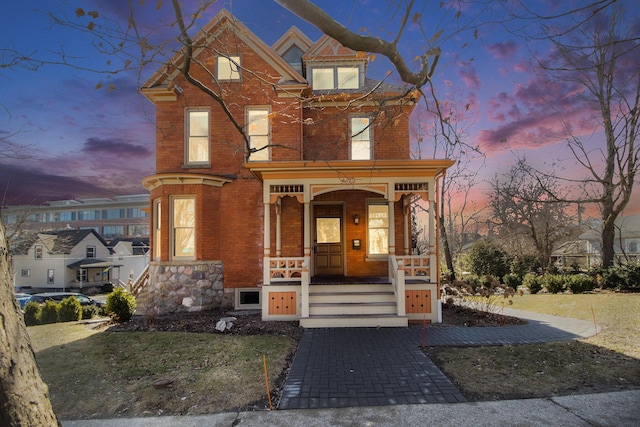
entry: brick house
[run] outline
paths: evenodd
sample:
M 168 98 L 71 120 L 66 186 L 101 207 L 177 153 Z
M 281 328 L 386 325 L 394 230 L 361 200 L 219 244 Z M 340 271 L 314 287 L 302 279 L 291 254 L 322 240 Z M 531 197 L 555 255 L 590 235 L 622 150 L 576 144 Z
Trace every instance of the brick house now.
M 138 307 L 144 314 L 203 310 L 218 306 L 261 309 L 264 320 L 299 320 L 304 327 L 347 326 L 405 326 L 409 320 L 440 321 L 435 216 L 429 216 L 430 253 L 412 256 L 410 203 L 420 196 L 435 208 L 438 179 L 453 162 L 449 160 L 411 160 L 409 118 L 418 95 L 366 77 L 368 55 L 345 48 L 326 35 L 314 43 L 293 26 L 271 48 L 224 9 L 194 37 L 191 74 L 198 81 L 214 85 L 224 98 L 227 111 L 178 71 L 185 61 L 185 52 L 176 55 L 147 81 L 140 90 L 156 107 L 156 174 L 142 180 L 151 195 L 151 255 L 148 284 L 138 297 Z M 237 127 L 228 116 L 236 117 Z

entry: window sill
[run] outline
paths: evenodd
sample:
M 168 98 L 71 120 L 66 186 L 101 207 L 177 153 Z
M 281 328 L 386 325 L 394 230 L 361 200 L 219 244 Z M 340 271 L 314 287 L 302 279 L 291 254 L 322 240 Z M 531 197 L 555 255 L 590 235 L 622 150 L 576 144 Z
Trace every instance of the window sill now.
M 212 164 L 208 163 L 198 163 L 196 164 L 184 164 L 181 166 L 183 170 L 184 169 L 201 169 L 210 168 Z
M 370 255 L 366 256 L 365 261 L 368 262 L 380 262 L 385 261 L 383 262 L 388 262 L 389 257 L 385 254 L 386 255 Z

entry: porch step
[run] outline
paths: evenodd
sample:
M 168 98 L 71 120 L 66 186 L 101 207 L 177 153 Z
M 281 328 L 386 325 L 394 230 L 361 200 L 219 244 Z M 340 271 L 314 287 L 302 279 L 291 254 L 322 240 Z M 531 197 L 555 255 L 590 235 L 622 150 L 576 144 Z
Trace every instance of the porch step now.
M 387 327 L 408 327 L 408 319 L 406 316 L 388 315 L 342 315 L 330 316 L 326 316 L 312 316 L 300 319 L 300 325 L 304 328 L 331 328 L 354 327 L 368 327 L 372 328 Z
M 390 284 L 376 284 L 347 284 L 325 285 L 311 285 L 309 292 L 309 317 L 300 319 L 301 326 L 308 328 L 335 327 L 405 327 L 409 324 L 406 316 L 401 317 L 396 315 L 397 306 L 393 289 Z

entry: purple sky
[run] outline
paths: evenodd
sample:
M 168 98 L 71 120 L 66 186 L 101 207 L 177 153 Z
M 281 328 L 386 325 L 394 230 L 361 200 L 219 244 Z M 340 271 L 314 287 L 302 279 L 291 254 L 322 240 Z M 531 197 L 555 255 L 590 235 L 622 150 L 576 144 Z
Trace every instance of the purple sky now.
M 70 198 L 110 196 L 145 192 L 139 181 L 154 172 L 154 112 L 152 104 L 136 90 L 166 57 L 160 57 L 139 74 L 137 69 L 111 76 L 86 70 L 104 70 L 117 68 L 122 59 L 98 54 L 94 46 L 101 41 L 89 32 L 54 24 L 48 14 L 64 17 L 70 23 L 85 27 L 91 18 L 76 15 L 77 3 L 64 1 L 21 0 L 3 5 L 0 21 L 2 48 L 15 50 L 48 61 L 62 62 L 60 52 L 64 52 L 66 61 L 74 65 L 44 65 L 33 71 L 29 62 L 0 70 L 0 138 L 23 149 L 7 158 L 0 155 L 0 187 L 5 204 L 33 203 Z M 538 72 L 533 56 L 544 58 L 550 46 L 542 42 L 526 41 L 505 31 L 504 10 L 493 2 L 480 10 L 479 4 L 464 7 L 460 20 L 452 13 L 444 15 L 427 8 L 437 7 L 437 2 L 424 2 L 428 5 L 408 28 L 399 46 L 407 59 L 419 55 L 430 37 L 441 27 L 445 29 L 439 42 L 444 49 L 433 80 L 443 106 L 455 107 L 465 139 L 472 146 L 478 145 L 486 154 L 480 180 L 505 172 L 518 156 L 524 155 L 536 166 L 561 161 L 567 176 L 580 177 L 583 172 L 576 169 L 563 141 L 569 129 L 595 146 L 602 138 L 595 127 L 592 113 L 576 100 L 580 88 L 565 82 L 549 79 Z M 274 43 L 291 25 L 295 25 L 315 41 L 322 33 L 269 0 L 219 0 L 199 22 L 202 26 L 223 6 L 268 44 Z M 387 0 L 322 0 L 315 3 L 351 29 L 390 39 L 398 19 L 389 8 Z M 171 19 L 171 2 L 143 2 L 134 0 L 140 31 L 156 30 L 150 39 L 154 44 L 176 32 L 174 28 L 159 28 Z M 125 29 L 128 9 L 126 0 L 81 1 L 84 11 L 98 11 L 97 23 L 120 23 Z M 429 119 L 421 104 L 413 115 L 412 135 L 427 134 Z M 370 67 L 370 77 L 383 79 L 392 66 L 378 56 Z M 534 4 L 548 14 L 559 12 L 557 1 L 540 0 Z M 451 30 L 456 25 L 482 22 L 486 24 L 454 34 Z M 430 157 L 433 151 L 428 137 L 421 143 L 421 157 Z M 637 190 L 628 213 L 640 213 Z M 638 20 L 638 8 L 631 8 L 631 18 Z M 400 82 L 392 74 L 389 82 Z M 6 145 L 0 142 L 0 148 L 7 153 Z M 200 3 L 186 0 L 182 4 Z

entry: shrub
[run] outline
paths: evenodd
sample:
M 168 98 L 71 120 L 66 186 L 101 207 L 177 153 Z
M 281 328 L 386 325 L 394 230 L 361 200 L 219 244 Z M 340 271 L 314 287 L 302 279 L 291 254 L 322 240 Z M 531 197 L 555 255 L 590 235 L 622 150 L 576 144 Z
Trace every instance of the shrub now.
M 39 304 L 35 302 L 28 302 L 24 308 L 24 319 L 26 326 L 32 326 L 40 324 L 41 308 Z
M 587 275 L 581 274 L 577 274 L 575 275 L 571 275 L 566 277 L 567 286 L 571 291 L 572 293 L 576 294 L 580 293 L 589 292 L 593 290 L 595 286 L 595 279 Z
M 608 268 L 602 272 L 602 287 L 606 289 L 617 289 L 623 291 L 633 291 L 637 292 L 640 291 L 640 264 L 636 263 L 626 263 L 621 265 Z
M 538 276 L 532 273 L 530 273 L 525 275 L 523 279 L 523 285 L 528 288 L 531 294 L 536 294 L 542 290 L 543 286 L 543 276 Z
M 58 320 L 58 316 L 59 304 L 52 301 L 46 301 L 44 305 L 42 306 L 41 311 L 41 317 L 40 315 L 41 324 L 45 324 L 56 323 Z
M 134 315 L 136 307 L 136 302 L 134 297 L 121 288 L 118 288 L 108 295 L 106 303 L 106 307 L 105 311 L 117 322 L 127 322 Z
M 99 309 L 96 305 L 85 305 L 87 306 L 82 306 L 82 319 L 90 319 L 97 316 L 98 315 L 100 310 Z
M 513 273 L 508 273 L 510 274 L 505 275 L 503 279 L 504 284 L 514 289 L 515 290 L 522 284 L 522 280 L 521 276 L 518 275 Z
M 60 306 L 58 312 L 58 320 L 61 322 L 77 321 L 82 319 L 82 313 L 83 315 L 82 307 L 79 301 L 73 296 L 72 296 L 61 301 Z
M 544 288 L 550 293 L 555 294 L 559 293 L 564 292 L 565 288 L 565 278 L 563 275 L 555 274 L 546 274 L 544 277 Z
M 519 277 L 521 282 L 527 273 L 533 273 L 538 269 L 539 265 L 538 258 L 534 255 L 528 255 L 518 255 L 514 257 L 510 265 L 510 269 L 511 273 Z
M 467 255 L 470 271 L 478 276 L 483 276 L 490 275 L 496 277 L 502 277 L 508 273 L 510 262 L 506 253 L 496 244 L 486 239 L 482 239 L 475 242 L 471 247 Z
M 622 281 L 619 286 L 620 291 L 632 291 L 636 292 L 640 291 L 640 264 L 636 263 L 626 263 L 618 267 L 620 271 L 620 275 L 622 279 Z

